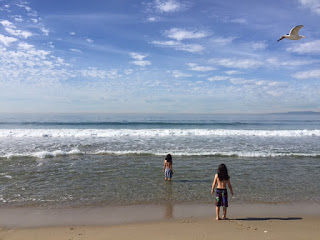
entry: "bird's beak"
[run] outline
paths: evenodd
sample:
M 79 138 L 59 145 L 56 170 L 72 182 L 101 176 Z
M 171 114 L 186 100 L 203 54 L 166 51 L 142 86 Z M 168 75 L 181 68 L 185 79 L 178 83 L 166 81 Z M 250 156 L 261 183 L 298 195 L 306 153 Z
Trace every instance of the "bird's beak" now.
M 278 42 L 286 37 L 282 36 L 281 37 L 281 38 L 276 41 Z

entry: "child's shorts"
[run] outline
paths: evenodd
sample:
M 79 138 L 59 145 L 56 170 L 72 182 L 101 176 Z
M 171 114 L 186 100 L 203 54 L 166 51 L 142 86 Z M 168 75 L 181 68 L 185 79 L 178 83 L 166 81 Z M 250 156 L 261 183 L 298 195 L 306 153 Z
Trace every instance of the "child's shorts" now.
M 226 207 L 228 207 L 228 198 L 227 189 L 217 189 L 216 192 L 216 201 L 215 205 L 219 207 L 221 206 Z
M 171 179 L 172 177 L 172 170 L 170 168 L 166 168 L 165 171 L 165 178 L 167 178 Z

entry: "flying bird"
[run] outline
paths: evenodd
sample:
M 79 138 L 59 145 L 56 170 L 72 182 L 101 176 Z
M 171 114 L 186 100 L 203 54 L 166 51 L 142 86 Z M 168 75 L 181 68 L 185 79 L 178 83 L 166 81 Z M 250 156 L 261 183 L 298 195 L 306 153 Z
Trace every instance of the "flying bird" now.
M 300 25 L 296 26 L 291 29 L 289 34 L 281 36 L 281 38 L 277 40 L 277 42 L 285 38 L 287 38 L 291 40 L 298 40 L 302 38 L 305 38 L 305 36 L 302 36 L 298 34 L 299 30 L 303 27 L 303 25 Z

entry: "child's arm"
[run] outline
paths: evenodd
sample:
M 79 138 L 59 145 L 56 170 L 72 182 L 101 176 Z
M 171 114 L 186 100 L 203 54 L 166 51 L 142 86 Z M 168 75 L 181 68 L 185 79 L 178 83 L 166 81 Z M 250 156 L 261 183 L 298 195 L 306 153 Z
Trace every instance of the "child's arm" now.
M 215 187 L 217 183 L 217 179 L 218 175 L 216 174 L 212 185 L 211 194 L 213 194 Z
M 164 160 L 163 172 L 165 172 L 166 162 L 166 160 Z
M 233 191 L 232 186 L 230 180 L 230 178 L 227 182 L 227 183 L 233 197 Z

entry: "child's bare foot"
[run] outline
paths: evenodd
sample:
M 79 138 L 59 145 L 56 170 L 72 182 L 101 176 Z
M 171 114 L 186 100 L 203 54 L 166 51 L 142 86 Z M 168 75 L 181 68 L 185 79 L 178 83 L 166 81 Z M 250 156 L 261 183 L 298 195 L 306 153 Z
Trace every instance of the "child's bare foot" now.
M 216 220 L 221 220 L 221 218 L 220 217 L 216 217 Z
M 224 214 L 222 217 L 223 220 L 227 220 L 228 219 Z

